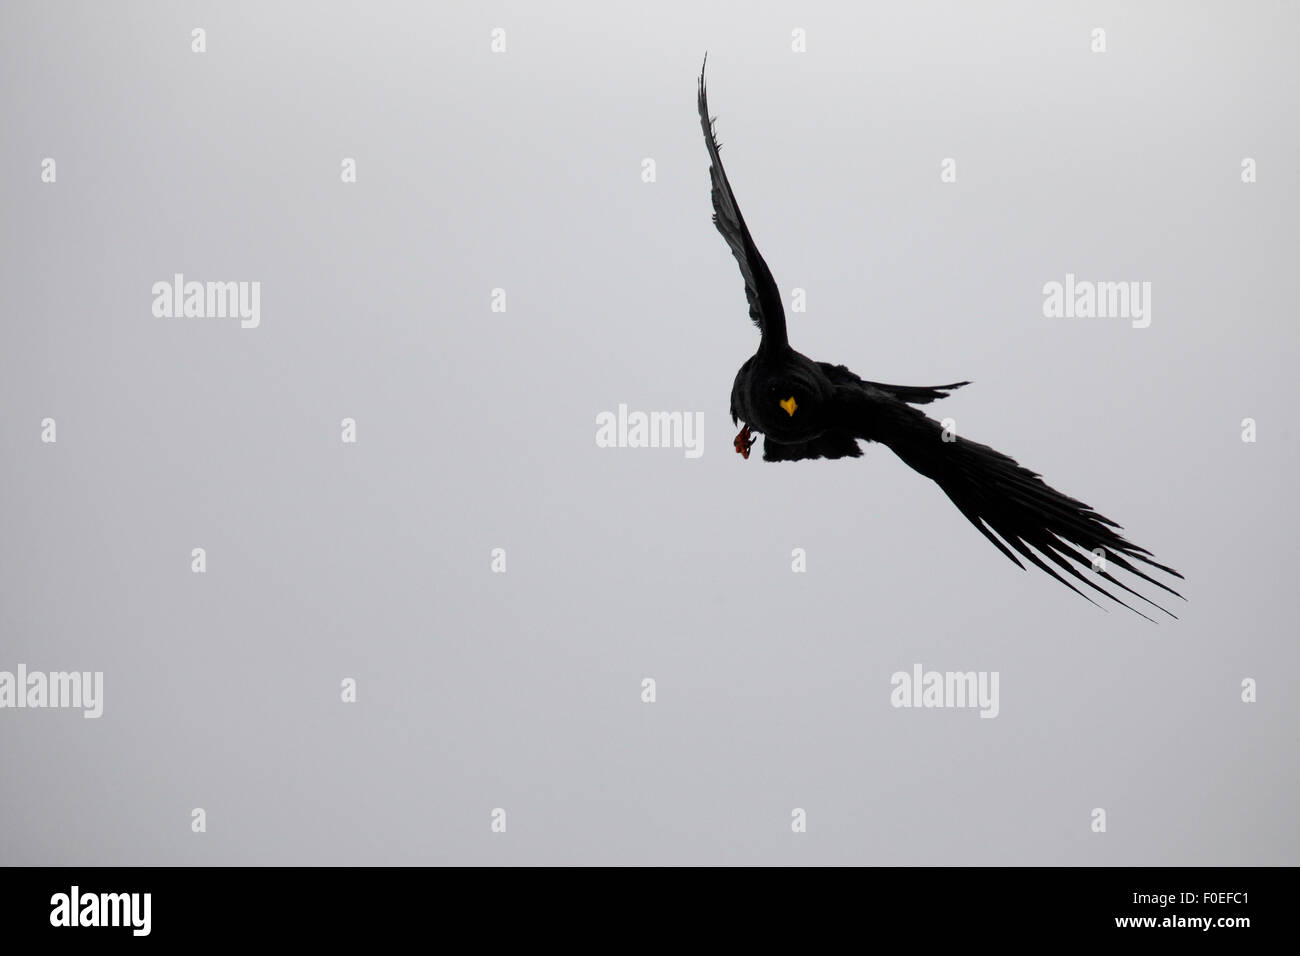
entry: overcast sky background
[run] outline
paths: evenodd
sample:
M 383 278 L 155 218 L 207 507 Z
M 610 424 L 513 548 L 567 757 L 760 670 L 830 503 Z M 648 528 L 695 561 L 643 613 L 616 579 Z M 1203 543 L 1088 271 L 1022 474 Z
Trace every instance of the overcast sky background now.
M 1291 3 L 435 4 L 20 3 L 0 7 L 0 319 L 0 669 L 104 671 L 104 717 L 69 711 L 0 710 L 0 864 L 474 863 L 1297 864 L 1296 472 L 1297 10 Z M 792 345 L 878 381 L 975 383 L 933 409 L 1121 523 L 1133 540 L 1188 576 L 1179 620 L 1152 625 L 1121 609 L 1104 614 L 1036 571 L 1019 572 L 978 534 L 936 488 L 877 445 L 860 460 L 773 465 L 733 454 L 727 402 L 734 372 L 756 345 L 736 264 L 710 222 L 707 158 L 695 113 L 695 80 L 705 50 L 722 154 L 745 217 L 782 290 L 807 289 L 808 313 L 789 316 Z M 151 285 L 180 271 L 189 279 L 261 281 L 261 324 L 153 317 Z M 1000 672 L 1000 715 L 890 707 L 890 674 L 925 668 Z M 1042 286 L 1071 272 L 1084 279 L 1152 282 L 1152 322 L 1043 318 Z M 705 451 L 596 448 L 595 415 L 619 407 L 703 412 Z M 340 183 L 342 158 L 357 158 L 358 183 Z M 1257 159 L 1258 183 L 1240 182 L 1242 157 Z M 357 419 L 358 443 L 340 443 L 342 418 Z M 207 549 L 208 573 L 190 573 L 193 547 Z M 39 441 L 43 418 L 57 419 L 57 445 Z M 42 158 L 56 158 L 57 184 L 40 182 Z M 358 680 L 358 702 L 339 701 L 343 678 Z M 207 29 L 207 53 L 190 52 L 192 28 Z M 1107 53 L 1089 52 L 1092 28 L 1106 29 Z M 1092 808 L 1107 809 L 1107 833 L 1090 832 Z M 957 159 L 957 183 L 939 182 L 944 157 Z M 794 807 L 808 811 L 808 833 L 790 832 Z M 506 29 L 507 53 L 490 53 L 492 28 Z M 508 811 L 507 833 L 489 831 L 494 807 Z M 507 549 L 507 574 L 489 571 L 495 547 Z M 206 809 L 207 833 L 191 833 L 192 808 Z M 1258 680 L 1258 703 L 1239 700 L 1246 677 Z M 1258 420 L 1258 442 L 1241 442 L 1244 417 Z M 794 547 L 807 550 L 807 574 L 791 573 Z M 488 309 L 495 287 L 508 290 L 505 314 Z M 657 703 L 640 702 L 644 677 L 657 680 Z

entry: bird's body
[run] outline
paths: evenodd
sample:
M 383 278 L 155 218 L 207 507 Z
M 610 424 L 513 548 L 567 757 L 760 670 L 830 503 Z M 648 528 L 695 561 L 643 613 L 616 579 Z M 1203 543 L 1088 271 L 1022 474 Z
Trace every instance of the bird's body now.
M 1110 574 L 1109 566 L 1124 570 L 1178 597 L 1178 593 L 1137 567 L 1135 561 L 1180 578 L 1177 572 L 1154 561 L 1148 552 L 1123 539 L 1116 523 L 1044 483 L 1040 477 L 994 449 L 954 434 L 913 406 L 930 404 L 969 382 L 937 386 L 898 386 L 865 381 L 844 366 L 812 360 L 789 346 L 784 312 L 776 283 L 750 235 L 726 176 L 713 133 L 702 71 L 699 82 L 698 111 L 709 153 L 715 225 L 729 245 L 744 278 L 750 316 L 761 332 L 760 347 L 738 370 L 731 392 L 730 412 L 734 422 L 745 424 L 735 441 L 736 450 L 747 459 L 756 433 L 764 435 L 764 461 L 783 461 L 861 457 L 860 441 L 884 443 L 913 469 L 935 481 L 968 520 L 1006 556 L 1023 569 L 1022 557 L 1086 598 L 1063 574 L 1134 611 L 1091 578 L 1097 578 L 1160 607 Z
M 846 402 L 852 393 L 873 394 L 880 402 L 895 401 L 911 404 L 925 404 L 947 396 L 950 391 L 969 383 L 963 382 L 931 387 L 899 386 L 864 381 L 844 366 L 815 361 L 786 346 L 777 354 L 759 352 L 742 365 L 733 384 L 730 407 L 733 422 L 744 421 L 750 430 L 764 434 L 764 459 L 771 461 L 790 461 L 808 458 L 860 457 L 863 453 L 857 443 L 867 423 L 848 421 L 843 414 Z

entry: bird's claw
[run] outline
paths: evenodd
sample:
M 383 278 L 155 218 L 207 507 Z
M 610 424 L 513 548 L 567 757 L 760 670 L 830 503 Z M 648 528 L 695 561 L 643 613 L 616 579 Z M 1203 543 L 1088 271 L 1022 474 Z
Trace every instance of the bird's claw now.
M 750 450 L 756 439 L 751 433 L 749 426 L 747 424 L 738 434 L 734 441 L 735 451 L 747 460 L 750 454 Z

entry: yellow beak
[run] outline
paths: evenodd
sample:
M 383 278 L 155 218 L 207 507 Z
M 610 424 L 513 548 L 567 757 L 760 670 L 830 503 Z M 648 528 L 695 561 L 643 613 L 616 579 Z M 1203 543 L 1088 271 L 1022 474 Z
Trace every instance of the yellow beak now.
M 798 406 L 793 396 L 779 402 L 780 406 L 791 416 L 793 416 Z

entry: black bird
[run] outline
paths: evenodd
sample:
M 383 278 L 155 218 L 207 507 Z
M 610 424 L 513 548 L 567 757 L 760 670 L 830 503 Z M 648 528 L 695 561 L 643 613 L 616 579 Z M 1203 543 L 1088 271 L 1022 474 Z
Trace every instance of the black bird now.
M 1083 503 L 1051 488 L 1035 473 L 988 446 L 946 432 L 940 423 L 911 406 L 927 404 L 970 382 L 927 387 L 897 386 L 862 380 L 845 366 L 815 361 L 790 348 L 780 294 L 771 273 L 753 241 L 726 176 L 708 110 L 703 68 L 698 84 L 698 111 L 711 162 L 713 220 L 740 265 L 751 318 L 761 332 L 759 348 L 737 372 L 729 402 L 733 423 L 745 423 L 735 440 L 735 450 L 748 460 L 754 431 L 764 435 L 763 457 L 767 462 L 862 456 L 858 440 L 885 444 L 911 468 L 936 482 L 966 518 L 1011 561 L 1023 569 L 1017 554 L 1092 603 L 1097 604 L 1062 574 L 1151 620 L 1092 580 L 1097 577 L 1172 616 L 1176 616 L 1111 575 L 1110 567 L 1120 568 L 1180 598 L 1179 593 L 1134 565 L 1138 562 L 1181 579 L 1183 575 L 1154 561 L 1149 551 L 1132 544 L 1119 534 L 1120 526 Z

